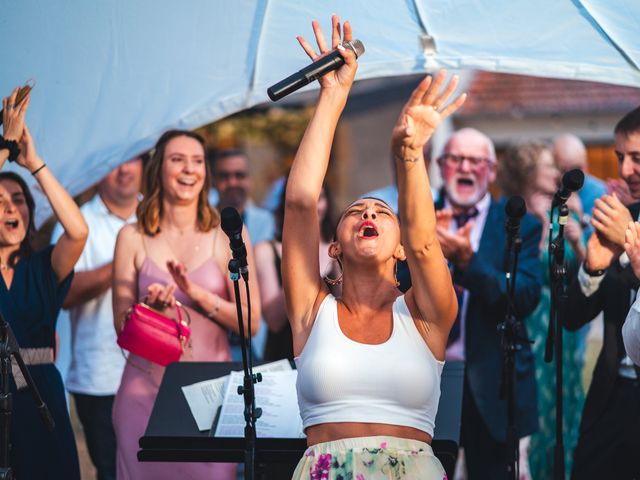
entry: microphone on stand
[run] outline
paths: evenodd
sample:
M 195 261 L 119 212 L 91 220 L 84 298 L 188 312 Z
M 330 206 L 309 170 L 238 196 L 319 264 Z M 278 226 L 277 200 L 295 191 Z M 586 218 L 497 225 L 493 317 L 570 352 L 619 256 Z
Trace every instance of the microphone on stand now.
M 243 222 L 237 210 L 232 207 L 225 207 L 221 212 L 221 227 L 224 232 L 229 238 L 233 258 L 238 261 L 239 266 L 239 270 L 246 282 L 248 274 L 247 251 L 242 235 Z
M 561 188 L 555 193 L 552 204 L 552 208 L 565 203 L 573 192 L 575 192 L 581 189 L 584 183 L 584 173 L 579 169 L 575 169 L 568 171 L 563 175 Z
M 521 220 L 526 213 L 526 205 L 524 199 L 519 196 L 511 196 L 505 206 L 505 212 L 507 216 L 507 221 L 505 227 L 508 239 L 508 248 L 510 251 L 515 240 L 519 235 L 520 226 Z
M 344 59 L 337 48 L 330 53 L 318 59 L 306 67 L 283 80 L 269 87 L 267 91 L 269 97 L 272 101 L 276 101 L 308 84 L 331 71 L 336 70 L 344 64 Z M 365 51 L 363 43 L 359 40 L 351 40 L 353 41 L 343 43 L 342 46 L 353 51 L 358 59 Z

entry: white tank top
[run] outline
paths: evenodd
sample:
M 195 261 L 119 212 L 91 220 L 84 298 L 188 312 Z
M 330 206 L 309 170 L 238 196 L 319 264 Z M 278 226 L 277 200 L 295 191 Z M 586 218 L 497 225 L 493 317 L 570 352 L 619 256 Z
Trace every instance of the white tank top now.
M 309 337 L 301 355 L 295 359 L 298 371 L 297 382 L 298 401 L 304 429 L 313 425 L 336 422 L 379 423 L 413 427 L 433 436 L 435 419 L 440 395 L 440 379 L 444 362 L 436 360 L 414 323 L 403 296 L 398 297 L 393 305 L 393 327 L 391 335 L 385 343 L 373 345 L 360 343 L 347 338 L 339 326 L 336 300 L 330 293 L 321 304 Z

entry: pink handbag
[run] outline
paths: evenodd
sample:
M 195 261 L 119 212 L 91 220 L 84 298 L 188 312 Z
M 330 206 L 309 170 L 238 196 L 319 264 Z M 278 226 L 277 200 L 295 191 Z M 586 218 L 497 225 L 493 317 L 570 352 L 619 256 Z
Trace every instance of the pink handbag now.
M 117 339 L 117 343 L 121 348 L 162 366 L 166 366 L 170 363 L 179 361 L 185 347 L 189 340 L 191 331 L 188 323 L 182 321 L 181 304 L 177 302 L 177 319 L 172 319 L 143 303 L 138 303 L 133 306 L 124 326 Z

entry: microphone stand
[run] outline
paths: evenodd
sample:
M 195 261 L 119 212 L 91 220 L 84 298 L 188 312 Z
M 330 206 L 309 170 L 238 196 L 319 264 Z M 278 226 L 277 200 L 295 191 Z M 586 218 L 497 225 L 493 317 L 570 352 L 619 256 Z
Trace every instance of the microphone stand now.
M 245 427 L 244 431 L 245 441 L 245 479 L 254 480 L 255 474 L 256 428 L 255 423 L 263 411 L 255 406 L 255 393 L 254 384 L 261 381 L 262 377 L 260 373 L 253 374 L 253 360 L 251 344 L 251 307 L 248 277 L 249 273 L 246 266 L 241 267 L 239 260 L 234 258 L 229 261 L 228 267 L 234 287 L 237 314 L 241 344 L 243 369 L 244 373 L 243 385 L 238 387 L 238 394 L 244 397 L 244 409 Z M 244 279 L 246 291 L 248 311 L 247 326 L 249 334 L 246 340 L 245 336 L 242 309 L 240 297 L 239 281 L 240 275 Z
M 515 353 L 522 348 L 522 344 L 528 341 L 520 332 L 520 321 L 516 318 L 515 305 L 515 289 L 517 268 L 519 255 L 522 244 L 522 240 L 518 233 L 515 233 L 513 239 L 509 241 L 507 253 L 511 269 L 506 273 L 507 301 L 507 309 L 504 321 L 498 325 L 498 331 L 501 336 L 501 345 L 503 353 L 503 365 L 500 389 L 500 398 L 507 400 L 507 433 L 506 437 L 507 459 L 506 467 L 508 480 L 517 480 L 519 476 L 519 441 L 517 433 L 515 418 Z M 511 264 L 511 252 L 513 248 L 513 261 Z
M 549 273 L 551 281 L 551 296 L 549 325 L 545 348 L 545 362 L 550 363 L 553 359 L 553 350 L 555 346 L 556 366 L 556 427 L 555 431 L 556 441 L 554 449 L 554 480 L 561 480 L 565 479 L 564 454 L 563 425 L 563 398 L 562 394 L 563 378 L 563 359 L 562 355 L 563 345 L 563 322 L 565 315 L 567 294 L 566 289 L 566 275 L 567 271 L 564 258 L 565 253 L 564 238 L 564 227 L 568 220 L 569 211 L 566 203 L 561 203 L 558 207 L 558 216 L 559 230 L 557 235 L 552 241 L 553 213 L 553 206 L 550 213 L 549 240 Z
M 34 382 L 21 356 L 18 343 L 10 326 L 0 312 L 0 480 L 10 480 L 14 478 L 10 463 L 10 431 L 12 407 L 12 395 L 9 389 L 9 377 L 11 369 L 11 355 L 13 355 L 33 397 L 42 420 L 47 430 L 52 431 L 55 427 L 55 423 Z

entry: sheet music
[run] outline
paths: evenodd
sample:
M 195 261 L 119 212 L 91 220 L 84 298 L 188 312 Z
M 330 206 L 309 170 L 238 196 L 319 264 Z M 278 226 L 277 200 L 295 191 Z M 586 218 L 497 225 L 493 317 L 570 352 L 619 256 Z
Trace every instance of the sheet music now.
M 288 371 L 274 371 L 263 373 L 263 380 L 255 385 L 256 407 L 262 408 L 262 416 L 256 421 L 256 429 L 257 437 L 266 438 L 304 438 L 303 430 L 297 402 L 296 386 L 297 370 Z M 232 372 L 230 379 L 226 386 L 225 393 L 215 435 L 217 437 L 243 437 L 245 424 L 244 415 L 244 401 L 243 396 L 237 394 L 237 386 L 242 385 L 244 376 L 243 372 Z
M 200 382 L 190 385 L 182 387 L 182 390 L 199 430 L 202 431 L 209 430 L 218 411 L 222 403 L 227 382 L 230 376 L 226 376 Z M 253 369 L 254 373 L 261 373 L 277 371 L 291 371 L 292 367 L 288 360 L 285 359 L 254 367 Z

